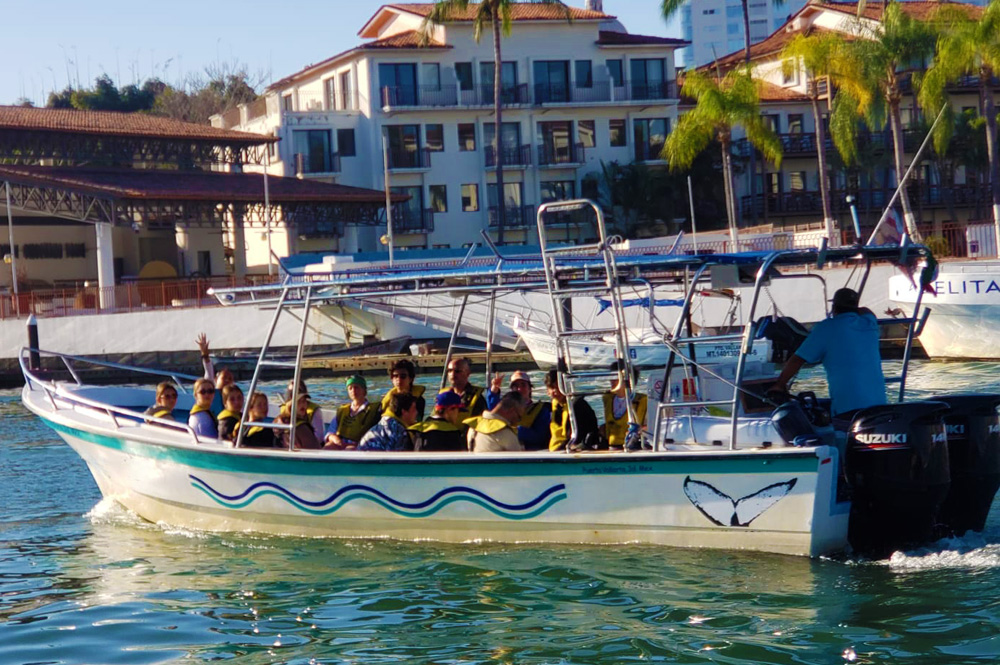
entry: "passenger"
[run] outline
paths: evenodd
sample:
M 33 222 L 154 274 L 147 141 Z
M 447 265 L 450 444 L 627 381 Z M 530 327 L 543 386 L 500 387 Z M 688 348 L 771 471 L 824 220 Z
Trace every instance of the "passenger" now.
M 461 398 L 462 404 L 463 417 L 467 418 L 481 415 L 487 407 L 483 388 L 477 387 L 468 382 L 471 372 L 471 365 L 468 358 L 453 359 L 449 362 L 447 370 L 450 386 L 441 392 L 453 392 Z
M 463 403 L 462 398 L 450 390 L 446 390 L 436 395 L 434 412 L 429 418 L 409 427 L 414 443 L 414 450 L 418 452 L 461 452 L 466 450 L 465 435 L 466 427 L 462 426 Z
M 317 403 L 311 401 L 309 392 L 304 381 L 300 380 L 298 390 L 298 396 L 306 395 L 307 401 L 307 417 L 315 433 L 325 433 L 325 424 L 321 408 Z M 285 392 L 285 401 L 288 402 L 292 396 L 292 392 L 293 382 L 289 382 Z
M 822 362 L 826 373 L 832 405 L 831 411 L 835 426 L 846 428 L 858 410 L 886 403 L 886 389 L 879 348 L 880 333 L 876 317 L 868 308 L 859 308 L 859 294 L 850 288 L 842 288 L 836 291 L 832 300 L 831 317 L 816 324 L 794 354 L 787 362 L 771 390 L 785 392 L 789 380 L 796 375 L 804 364 Z
M 417 399 L 414 395 L 407 393 L 398 393 L 393 396 L 389 405 L 376 425 L 363 436 L 358 446 L 358 450 L 367 451 L 401 451 L 413 449 L 412 439 L 407 428 L 418 421 Z M 399 417 L 392 415 L 398 413 Z
M 379 420 L 379 410 L 367 400 L 367 387 L 366 380 L 358 374 L 347 379 L 346 384 L 348 394 L 351 398 L 351 402 L 341 405 L 336 412 L 326 431 L 324 448 L 329 449 L 352 450 L 356 448 L 361 439 Z
M 524 449 L 518 439 L 516 424 L 522 420 L 525 412 L 523 399 L 520 393 L 512 391 L 504 395 L 495 407 L 481 416 L 468 419 L 464 422 L 470 427 L 467 436 L 467 444 L 470 451 L 479 453 L 484 452 L 520 451 Z
M 167 420 L 174 420 L 172 413 L 177 403 L 178 395 L 176 386 L 170 381 L 164 381 L 157 385 L 155 400 L 155 404 L 145 410 L 144 415 L 150 416 Z
M 244 406 L 244 395 L 241 389 L 234 384 L 229 384 L 222 389 L 224 409 L 220 413 L 217 420 L 218 424 L 219 438 L 224 440 L 235 441 L 238 434 Z
M 626 384 L 613 378 L 611 391 L 604 393 L 602 399 L 603 403 L 605 424 L 603 428 L 603 434 L 612 450 L 621 451 L 624 447 L 629 425 L 628 412 L 626 406 Z M 633 391 L 632 405 L 637 417 L 637 422 L 641 429 L 645 429 L 648 406 L 648 399 L 645 394 Z M 638 384 L 640 371 L 636 368 L 632 368 L 633 390 Z
M 533 388 L 530 377 L 527 372 L 517 370 L 511 375 L 509 387 L 513 391 L 520 393 L 526 406 L 525 415 L 518 425 L 518 438 L 526 451 L 548 450 L 550 435 L 551 407 L 550 402 L 532 401 L 532 394 Z M 493 409 L 501 398 L 500 388 L 503 377 L 502 372 L 493 376 L 490 392 L 486 393 L 487 408 Z
M 322 447 L 308 415 L 308 406 L 309 402 L 307 394 L 298 394 L 297 401 L 294 444 L 294 449 L 318 449 Z M 282 406 L 275 422 L 285 424 L 291 424 L 291 400 L 289 399 Z M 289 448 L 290 432 L 286 430 L 279 430 L 283 448 Z
M 235 376 L 229 369 L 220 369 L 217 373 L 210 359 L 209 347 L 209 343 L 204 331 L 195 339 L 200 351 L 202 363 L 204 370 L 204 377 L 213 383 L 216 388 L 216 393 L 211 406 L 211 410 L 212 414 L 217 416 L 224 409 L 222 390 L 228 385 L 235 383 Z
M 194 385 L 195 404 L 190 412 L 188 424 L 194 431 L 199 436 L 215 439 L 219 437 L 216 419 L 210 410 L 216 391 L 210 380 L 203 378 L 197 380 Z
M 393 386 L 381 399 L 380 410 L 382 414 L 396 415 L 391 411 L 391 403 L 392 397 L 398 394 L 411 394 L 415 397 L 418 411 L 418 420 L 423 420 L 426 406 L 424 397 L 425 387 L 413 384 L 416 368 L 410 360 L 400 359 L 391 366 L 389 373 L 392 380 Z
M 550 430 L 549 451 L 565 450 L 570 441 L 573 441 L 572 452 L 583 450 L 594 450 L 607 447 L 607 444 L 600 435 L 596 414 L 583 397 L 576 398 L 572 406 L 578 430 L 575 434 L 572 430 L 572 423 L 567 405 L 567 396 L 559 389 L 557 372 L 554 368 L 546 374 L 545 381 L 548 394 L 552 400 L 552 412 Z
M 261 448 L 275 448 L 281 445 L 280 441 L 275 435 L 275 431 L 270 427 L 255 425 L 250 427 L 245 431 L 242 443 L 242 447 Z M 249 422 L 265 423 L 270 421 L 268 414 L 269 408 L 267 396 L 262 392 L 254 392 L 250 397 L 248 416 Z

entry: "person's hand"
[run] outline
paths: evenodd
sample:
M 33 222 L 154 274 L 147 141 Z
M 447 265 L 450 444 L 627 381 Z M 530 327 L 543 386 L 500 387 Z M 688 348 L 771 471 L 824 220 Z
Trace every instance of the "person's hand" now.
M 498 372 L 493 375 L 491 382 L 490 391 L 492 393 L 497 393 L 501 392 L 504 378 L 504 373 Z
M 196 343 L 199 348 L 200 352 L 202 356 L 209 356 L 209 343 L 206 334 L 203 332 L 196 337 Z

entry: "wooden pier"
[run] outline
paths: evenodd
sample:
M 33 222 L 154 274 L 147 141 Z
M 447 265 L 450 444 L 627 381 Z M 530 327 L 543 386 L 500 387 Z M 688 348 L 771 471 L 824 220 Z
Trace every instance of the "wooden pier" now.
M 304 370 L 309 370 L 311 374 L 316 375 L 316 370 L 325 370 L 336 376 L 344 376 L 356 373 L 368 375 L 386 374 L 393 363 L 401 359 L 411 360 L 417 368 L 418 375 L 439 373 L 444 369 L 446 353 L 434 353 L 426 355 L 414 356 L 400 354 L 390 355 L 347 357 L 341 356 L 303 358 L 302 366 Z M 495 352 L 491 354 L 491 361 L 495 368 L 501 371 L 512 371 L 518 369 L 536 369 L 537 367 L 529 352 Z M 453 357 L 470 359 L 473 372 L 484 372 L 486 365 L 486 354 L 482 352 L 463 352 L 455 352 Z

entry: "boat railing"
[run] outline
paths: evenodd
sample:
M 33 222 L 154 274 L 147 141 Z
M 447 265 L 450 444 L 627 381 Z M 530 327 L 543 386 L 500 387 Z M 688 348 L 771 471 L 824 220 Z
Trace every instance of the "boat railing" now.
M 115 430 L 121 429 L 122 425 L 119 419 L 127 419 L 130 424 L 148 423 L 188 434 L 195 444 L 210 442 L 198 436 L 191 426 L 186 423 L 145 414 L 128 408 L 112 405 L 82 396 L 53 381 L 40 378 L 31 367 L 33 354 L 37 357 L 43 355 L 61 358 L 77 385 L 83 385 L 72 365 L 72 360 L 91 362 L 111 368 L 126 369 L 148 374 L 167 376 L 173 379 L 178 390 L 184 390 L 180 378 L 194 379 L 201 378 L 175 373 L 163 372 L 92 360 L 87 358 L 30 348 L 22 347 L 19 354 L 19 362 L 28 390 L 42 389 L 54 411 L 60 410 L 60 401 L 67 403 L 72 407 L 79 406 L 103 413 L 109 417 Z M 216 442 L 216 438 L 209 441 Z

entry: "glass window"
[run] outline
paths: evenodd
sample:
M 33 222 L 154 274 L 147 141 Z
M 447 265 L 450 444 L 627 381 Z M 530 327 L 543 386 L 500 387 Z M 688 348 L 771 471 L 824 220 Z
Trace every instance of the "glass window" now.
M 726 15 L 727 19 L 742 19 L 743 16 L 742 11 L 742 5 L 736 5 L 732 6 L 726 6 Z
M 544 103 L 549 102 L 566 102 L 570 100 L 569 83 L 569 61 L 535 61 L 533 66 L 534 70 L 535 94 L 536 102 Z
M 662 159 L 660 155 L 669 129 L 669 120 L 664 118 L 657 118 L 653 119 L 635 119 L 634 124 L 634 135 L 635 157 L 636 161 L 658 160 Z
M 523 184 L 519 182 L 511 183 L 507 181 L 504 185 L 504 199 L 505 207 L 509 210 L 520 207 L 522 200 L 522 192 Z M 491 208 L 497 208 L 497 186 L 494 182 L 487 185 L 488 205 Z
M 330 130 L 305 130 L 293 132 L 293 143 L 295 154 L 296 173 L 319 173 L 330 172 Z
M 806 171 L 796 171 L 794 172 L 790 172 L 788 176 L 789 180 L 789 190 L 794 192 L 797 191 L 805 191 L 806 187 Z
M 576 88 L 593 88 L 592 64 L 590 60 L 577 60 L 575 64 Z
M 420 154 L 420 146 L 419 125 L 387 125 L 385 129 L 388 137 L 388 147 L 390 162 L 394 168 L 416 168 L 421 165 Z
M 473 73 L 472 62 L 460 62 L 455 65 L 456 77 L 458 81 L 460 90 L 465 91 L 470 91 L 474 89 Z
M 804 129 L 803 124 L 803 114 L 788 114 L 788 133 L 793 134 L 802 134 Z
M 623 61 L 620 59 L 610 59 L 605 62 L 608 69 L 609 76 L 615 87 L 621 87 L 624 85 L 623 66 Z
M 627 142 L 626 121 L 625 119 L 611 119 L 609 122 L 610 144 L 611 147 L 621 147 L 626 146 Z
M 440 67 L 438 63 L 423 63 L 421 66 L 421 86 L 423 90 L 432 91 L 439 91 L 441 88 L 440 71 Z
M 592 148 L 596 146 L 595 133 L 595 120 L 580 120 L 577 124 L 579 142 L 586 148 Z
M 282 96 L 282 109 L 286 111 L 293 111 L 293 99 L 291 94 L 287 94 Z
M 476 138 L 475 125 L 471 123 L 463 123 L 458 125 L 458 133 L 459 151 L 476 151 Z
M 511 103 L 516 101 L 517 77 L 517 66 L 515 62 L 505 62 L 501 62 L 501 98 L 504 103 Z M 495 69 L 493 61 L 480 62 L 480 80 L 482 92 L 482 104 L 493 104 L 495 73 Z
M 417 105 L 416 68 L 413 63 L 380 63 L 379 68 L 379 84 L 382 91 L 382 104 L 387 105 Z
M 549 181 L 540 183 L 540 195 L 542 203 L 564 200 L 571 200 L 575 198 L 575 182 L 571 180 L 567 181 Z
M 780 115 L 776 114 L 762 114 L 762 119 L 765 125 L 769 128 L 776 133 L 780 133 Z
M 340 109 L 345 110 L 354 108 L 353 97 L 351 90 L 351 71 L 346 71 L 340 74 L 340 94 L 341 98 Z
M 337 142 L 338 152 L 341 157 L 349 157 L 356 156 L 356 152 L 355 133 L 354 129 L 337 129 Z
M 446 185 L 431 185 L 429 188 L 431 207 L 432 210 L 437 213 L 447 213 L 447 190 Z
M 324 101 L 326 110 L 332 110 L 336 109 L 336 98 L 335 87 L 336 79 L 332 77 L 324 80 Z
M 414 231 L 419 231 L 424 228 L 423 217 L 423 192 L 420 186 L 393 186 L 389 190 L 395 194 L 402 194 L 411 197 L 406 202 L 393 205 L 393 229 L 401 232 Z
M 475 212 L 479 210 L 478 191 L 478 184 L 464 184 L 461 186 L 462 206 L 462 210 L 466 212 Z
M 510 150 L 515 150 L 519 148 L 521 144 L 520 133 L 520 123 L 516 122 L 503 122 L 502 129 L 501 144 L 503 148 Z M 495 123 L 484 123 L 484 145 L 493 146 L 495 139 Z
M 444 147 L 443 124 L 429 124 L 425 126 L 425 131 L 426 147 L 431 151 L 443 151 Z
M 630 61 L 630 69 L 632 81 L 634 99 L 660 99 L 665 98 L 665 92 L 664 59 L 634 59 Z

